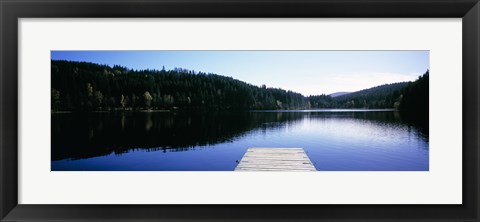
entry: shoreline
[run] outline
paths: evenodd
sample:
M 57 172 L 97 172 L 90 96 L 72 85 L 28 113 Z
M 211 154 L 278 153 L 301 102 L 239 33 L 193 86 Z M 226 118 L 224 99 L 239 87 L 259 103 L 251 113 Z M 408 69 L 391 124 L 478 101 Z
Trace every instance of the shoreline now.
M 350 109 L 338 108 L 339 109 L 331 108 L 326 109 L 309 109 L 287 110 L 230 110 L 208 109 L 179 109 L 157 110 L 130 110 L 132 109 L 126 110 L 106 110 L 84 111 L 51 111 L 51 114 L 61 114 L 84 113 L 118 113 L 122 112 L 135 113 L 165 113 L 174 111 L 200 111 L 198 110 L 205 111 L 211 110 L 218 111 L 233 111 L 238 112 L 238 111 L 258 113 L 265 112 L 265 113 L 270 112 L 389 112 L 396 111 L 400 112 L 399 110 L 393 109 L 362 109 L 358 108 L 354 109 Z

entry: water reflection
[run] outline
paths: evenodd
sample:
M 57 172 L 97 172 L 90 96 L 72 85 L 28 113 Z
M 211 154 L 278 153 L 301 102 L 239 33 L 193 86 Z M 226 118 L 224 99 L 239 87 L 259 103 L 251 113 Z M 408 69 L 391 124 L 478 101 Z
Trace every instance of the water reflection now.
M 86 158 L 114 153 L 119 154 L 127 152 L 132 149 L 150 149 L 154 150 L 165 149 L 180 151 L 188 150 L 197 146 L 209 145 L 233 141 L 247 132 L 256 128 L 262 128 L 265 132 L 269 129 L 281 128 L 283 124 L 301 119 L 304 114 L 296 113 L 286 113 L 266 114 L 243 112 L 227 112 L 156 112 L 134 113 L 130 112 L 81 114 L 62 114 L 52 115 L 52 160 L 58 160 L 67 158 L 76 159 Z
M 140 113 L 128 112 L 77 114 L 52 114 L 52 170 L 231 170 L 235 167 L 235 161 L 241 158 L 246 147 L 302 147 L 308 152 L 311 159 L 315 162 L 317 170 L 428 170 L 428 123 L 415 122 L 393 111 L 375 112 L 223 112 L 219 111 L 207 112 L 148 112 Z M 159 156 L 157 153 L 176 152 L 191 151 L 181 155 Z

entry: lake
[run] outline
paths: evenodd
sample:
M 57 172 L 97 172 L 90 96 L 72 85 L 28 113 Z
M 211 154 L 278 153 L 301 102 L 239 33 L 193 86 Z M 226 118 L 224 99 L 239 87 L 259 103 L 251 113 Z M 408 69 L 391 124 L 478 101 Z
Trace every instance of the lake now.
M 233 171 L 249 147 L 296 147 L 303 148 L 318 171 L 429 171 L 429 159 L 428 123 L 422 123 L 403 116 L 400 112 L 389 110 L 306 110 L 302 111 L 248 111 L 240 112 L 218 111 L 129 112 L 75 113 L 52 114 L 52 134 L 51 171 Z

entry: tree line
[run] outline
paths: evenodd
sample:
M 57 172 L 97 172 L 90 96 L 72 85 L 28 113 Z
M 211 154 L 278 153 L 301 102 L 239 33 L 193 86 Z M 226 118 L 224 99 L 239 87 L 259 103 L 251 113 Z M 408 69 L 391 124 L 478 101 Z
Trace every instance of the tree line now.
M 116 65 L 112 67 L 93 63 L 51 60 L 51 107 L 53 111 L 90 111 L 99 110 L 189 109 L 201 108 L 214 109 L 241 109 L 258 110 L 330 108 L 393 108 L 408 111 L 426 109 L 428 114 L 428 71 L 415 82 L 406 82 L 383 85 L 336 97 L 332 97 L 328 95 L 318 95 L 306 97 L 299 93 L 284 89 L 253 85 L 239 80 L 211 73 L 199 72 L 178 68 L 171 70 L 150 70 L 135 70 Z

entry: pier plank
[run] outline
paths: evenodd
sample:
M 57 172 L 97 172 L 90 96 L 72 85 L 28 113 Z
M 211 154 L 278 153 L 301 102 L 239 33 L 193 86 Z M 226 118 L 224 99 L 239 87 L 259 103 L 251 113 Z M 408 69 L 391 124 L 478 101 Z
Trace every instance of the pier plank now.
M 306 154 L 303 148 L 249 148 L 246 152 L 241 160 L 235 169 L 235 171 L 316 171 L 316 170 L 309 158 Z

